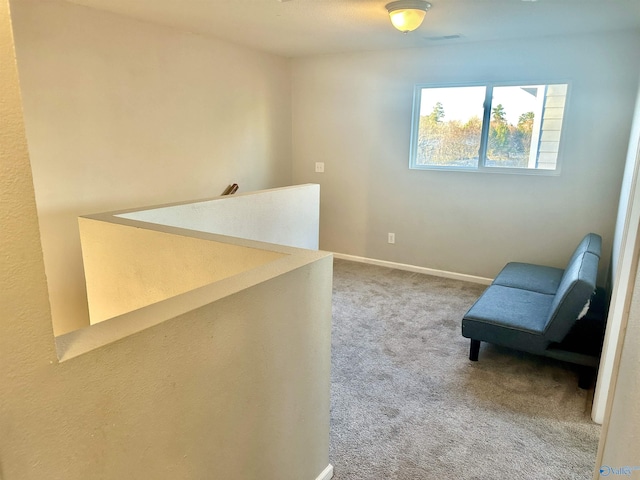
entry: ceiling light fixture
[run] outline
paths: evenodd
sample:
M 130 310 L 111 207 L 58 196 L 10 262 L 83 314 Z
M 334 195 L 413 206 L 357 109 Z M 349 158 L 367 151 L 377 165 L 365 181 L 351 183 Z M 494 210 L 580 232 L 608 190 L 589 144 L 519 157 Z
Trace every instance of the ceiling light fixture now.
M 405 34 L 418 28 L 422 23 L 425 15 L 432 5 L 426 1 L 420 0 L 397 0 L 386 5 L 390 18 L 391 22 L 395 28 Z

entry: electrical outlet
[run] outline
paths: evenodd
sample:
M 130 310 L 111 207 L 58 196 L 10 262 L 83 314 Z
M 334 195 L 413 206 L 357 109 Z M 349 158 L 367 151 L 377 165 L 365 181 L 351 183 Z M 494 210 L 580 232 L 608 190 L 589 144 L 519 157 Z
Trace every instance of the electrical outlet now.
M 395 233 L 388 233 L 388 243 L 390 244 L 394 244 L 395 242 Z
M 324 162 L 316 162 L 315 165 L 315 172 L 318 173 L 324 173 Z

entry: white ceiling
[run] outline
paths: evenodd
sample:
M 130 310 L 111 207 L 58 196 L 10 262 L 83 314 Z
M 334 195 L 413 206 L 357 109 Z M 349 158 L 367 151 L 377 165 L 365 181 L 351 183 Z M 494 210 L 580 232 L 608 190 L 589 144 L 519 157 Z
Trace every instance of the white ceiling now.
M 97 0 L 68 0 L 74 3 L 225 40 L 250 47 L 289 57 L 342 52 L 426 46 L 448 42 L 461 42 L 510 39 L 539 36 L 564 35 L 640 28 L 640 0 L 431 0 L 432 6 L 422 26 L 414 32 L 403 35 L 391 26 L 385 7 L 388 0 Z M 461 34 L 460 39 L 446 40 L 438 37 Z

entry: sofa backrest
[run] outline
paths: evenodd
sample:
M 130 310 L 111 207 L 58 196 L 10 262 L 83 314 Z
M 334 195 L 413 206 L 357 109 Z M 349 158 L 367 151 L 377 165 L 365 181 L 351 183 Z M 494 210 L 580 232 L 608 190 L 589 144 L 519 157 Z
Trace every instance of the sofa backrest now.
M 584 238 L 574 252 L 565 270 L 551 306 L 544 333 L 545 337 L 552 342 L 561 342 L 574 324 L 582 310 L 590 299 L 596 288 L 596 282 L 601 251 L 601 236 L 590 232 Z
M 584 253 L 588 252 L 593 254 L 600 258 L 601 254 L 601 245 L 602 241 L 600 236 L 593 233 L 588 233 L 582 240 L 573 253 L 571 258 L 568 263 L 569 267 L 576 259 L 576 258 Z

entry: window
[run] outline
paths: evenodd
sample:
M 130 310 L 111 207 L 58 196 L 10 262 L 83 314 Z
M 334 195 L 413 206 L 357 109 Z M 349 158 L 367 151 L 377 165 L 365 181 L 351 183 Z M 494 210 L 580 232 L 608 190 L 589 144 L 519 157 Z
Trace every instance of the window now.
M 496 85 L 487 84 L 471 86 L 432 87 L 416 86 L 412 129 L 410 169 L 433 169 L 537 172 L 557 170 L 557 166 L 562 124 L 568 84 L 530 85 Z

